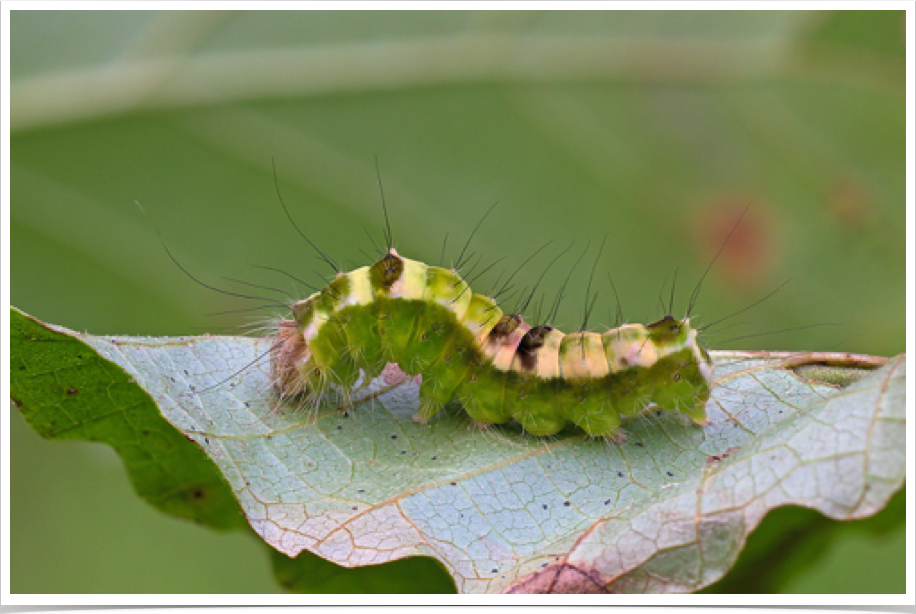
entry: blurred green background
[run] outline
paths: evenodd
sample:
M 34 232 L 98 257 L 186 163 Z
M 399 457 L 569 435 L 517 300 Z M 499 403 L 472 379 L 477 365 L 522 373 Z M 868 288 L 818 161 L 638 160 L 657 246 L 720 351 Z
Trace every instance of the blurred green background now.
M 11 288 L 13 305 L 46 321 L 97 334 L 181 335 L 238 330 L 270 312 L 207 315 L 262 304 L 221 295 L 192 282 L 164 254 L 154 224 L 178 260 L 201 280 L 237 292 L 253 291 L 224 276 L 303 294 L 287 277 L 251 265 L 276 266 L 316 284 L 328 273 L 285 218 L 274 189 L 270 161 L 276 161 L 281 189 L 300 227 L 345 269 L 366 263 L 372 248 L 364 228 L 380 241 L 382 221 L 374 158 L 378 155 L 397 248 L 406 256 L 437 263 L 446 234 L 448 263 L 491 203 L 499 202 L 471 246 L 485 264 L 506 258 L 473 286 L 483 290 L 549 239 L 552 245 L 517 275 L 517 288 L 533 285 L 551 257 L 575 241 L 575 252 L 609 237 L 597 272 L 599 302 L 590 327 L 608 326 L 615 304 L 606 273 L 612 273 L 627 320 L 648 321 L 659 315 L 658 296 L 677 266 L 681 282 L 674 313 L 683 312 L 693 286 L 748 202 L 753 205 L 707 279 L 695 312 L 707 322 L 732 314 L 792 277 L 792 282 L 761 306 L 735 317 L 707 342 L 713 348 L 847 351 L 886 355 L 904 352 L 905 196 L 905 14 L 901 12 L 14 12 L 11 18 Z M 133 495 L 121 463 L 109 449 L 92 444 L 44 442 L 11 410 L 11 592 L 277 592 L 266 550 L 252 533 L 219 534 L 160 514 Z M 900 498 L 876 519 L 839 525 L 799 510 L 783 510 L 753 538 L 729 591 L 769 570 L 770 583 L 756 588 L 789 592 L 903 592 L 905 510 Z M 579 327 L 590 263 L 575 270 L 557 322 L 566 330 Z M 789 522 L 801 528 L 786 559 L 755 559 Z M 572 254 L 553 267 L 543 283 L 549 301 L 572 265 Z

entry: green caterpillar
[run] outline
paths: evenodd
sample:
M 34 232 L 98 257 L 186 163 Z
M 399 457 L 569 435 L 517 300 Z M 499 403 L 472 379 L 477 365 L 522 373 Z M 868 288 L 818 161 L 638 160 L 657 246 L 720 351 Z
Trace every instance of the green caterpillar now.
M 336 385 L 346 393 L 353 390 L 362 371 L 367 381 L 380 375 L 387 363 L 394 363 L 408 375 L 422 375 L 419 410 L 413 419 L 425 423 L 452 399 L 457 397 L 470 417 L 482 425 L 501 424 L 514 419 L 529 433 L 540 436 L 556 434 L 570 421 L 592 436 L 614 437 L 623 419 L 637 416 L 653 403 L 662 409 L 683 412 L 699 425 L 706 422 L 705 404 L 710 395 L 711 361 L 687 318 L 678 320 L 669 315 L 650 325 L 628 324 L 600 333 L 584 332 L 565 334 L 549 325 L 529 326 L 518 314 L 504 314 L 492 298 L 474 293 L 457 272 L 401 257 L 393 248 L 374 265 L 339 274 L 327 287 L 292 306 L 294 319 L 281 321 L 270 356 L 275 386 L 282 397 L 306 395 L 314 402 Z

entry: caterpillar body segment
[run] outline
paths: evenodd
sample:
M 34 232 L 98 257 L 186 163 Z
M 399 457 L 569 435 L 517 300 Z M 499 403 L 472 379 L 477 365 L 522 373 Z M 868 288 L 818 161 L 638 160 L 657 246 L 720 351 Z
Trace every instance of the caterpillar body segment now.
M 711 362 L 688 319 L 677 320 L 670 315 L 650 325 L 628 324 L 601 333 L 585 332 L 566 334 L 548 325 L 530 326 L 517 314 L 504 314 L 491 298 L 474 293 L 456 272 L 403 258 L 393 248 L 378 263 L 340 275 L 324 289 L 293 306 L 294 319 L 281 322 L 271 355 L 274 382 L 282 397 L 306 394 L 307 400 L 320 399 L 334 384 L 348 393 L 363 371 L 366 381 L 379 375 L 389 362 L 411 375 L 421 375 L 420 404 L 415 420 L 425 422 L 454 397 L 459 400 L 470 417 L 482 424 L 499 424 L 514 419 L 530 434 L 545 436 L 559 432 L 570 420 L 590 435 L 613 437 L 623 419 L 634 417 L 654 403 L 662 409 L 682 412 L 699 424 L 706 422 L 705 405 L 710 393 Z

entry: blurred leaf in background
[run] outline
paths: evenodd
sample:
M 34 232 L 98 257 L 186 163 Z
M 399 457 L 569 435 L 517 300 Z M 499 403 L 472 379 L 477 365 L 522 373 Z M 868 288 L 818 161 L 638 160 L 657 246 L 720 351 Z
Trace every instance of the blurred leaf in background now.
M 345 269 L 364 263 L 382 223 L 373 157 L 378 154 L 397 248 L 409 257 L 438 263 L 445 234 L 449 263 L 489 205 L 500 202 L 471 245 L 485 265 L 503 256 L 502 270 L 510 270 L 548 239 L 556 249 L 608 239 L 601 265 L 612 274 L 629 321 L 655 318 L 659 291 L 678 266 L 680 280 L 697 280 L 748 201 L 753 205 L 703 286 L 697 311 L 708 323 L 745 307 L 791 277 L 791 284 L 708 342 L 715 348 L 853 351 L 889 356 L 904 351 L 905 197 L 905 12 L 15 12 L 11 13 L 11 291 L 13 304 L 44 320 L 95 333 L 171 335 L 234 331 L 272 315 L 262 301 L 227 297 L 190 281 L 165 255 L 152 223 L 133 205 L 136 200 L 149 212 L 176 258 L 202 281 L 240 294 L 253 290 L 223 277 L 237 278 L 297 296 L 308 291 L 280 273 L 251 266 L 277 267 L 312 284 L 322 284 L 328 273 L 285 218 L 274 188 L 271 163 L 277 163 L 280 189 L 300 227 Z M 109 449 L 85 444 L 44 442 L 11 412 L 11 591 L 18 592 L 265 592 L 281 590 L 272 577 L 269 553 L 247 532 L 219 534 L 159 514 L 131 493 L 122 465 Z M 763 591 L 896 592 L 903 590 L 904 510 L 894 505 L 869 522 L 889 527 L 878 538 L 854 527 L 829 528 L 821 517 L 790 509 L 803 535 L 828 535 L 785 575 L 771 574 Z M 580 266 L 558 319 L 564 328 L 578 327 L 588 270 Z M 613 291 L 604 283 L 595 328 L 613 321 Z M 543 255 L 518 274 L 517 286 L 533 285 L 549 258 Z M 551 270 L 542 285 L 554 292 L 572 265 L 569 257 Z M 676 304 L 684 310 L 692 286 L 685 282 Z M 487 290 L 500 266 L 474 284 Z

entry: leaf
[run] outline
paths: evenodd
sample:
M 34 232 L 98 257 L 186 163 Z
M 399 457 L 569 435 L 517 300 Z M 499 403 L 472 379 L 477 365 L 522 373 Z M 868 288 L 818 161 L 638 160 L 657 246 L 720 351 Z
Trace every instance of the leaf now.
M 439 558 L 462 592 L 676 592 L 696 590 L 715 581 L 733 564 L 747 536 L 770 509 L 791 504 L 813 508 L 836 520 L 874 515 L 902 485 L 905 477 L 904 356 L 898 357 L 843 388 L 797 375 L 795 370 L 809 362 L 856 363 L 865 359 L 844 354 L 714 353 L 717 379 L 707 427 L 693 428 L 666 414 L 632 423 L 626 443 L 615 446 L 570 432 L 544 442 L 507 427 L 481 433 L 470 428 L 459 407 L 424 427 L 409 420 L 416 407 L 416 386 L 410 382 L 391 388 L 374 381 L 345 412 L 326 407 L 315 415 L 276 406 L 263 365 L 267 340 L 238 337 L 164 338 L 93 337 L 42 325 L 90 346 L 103 358 L 118 364 L 154 398 L 166 419 L 203 448 L 221 470 L 255 530 L 277 550 L 292 557 L 308 550 L 343 566 L 373 565 L 417 554 Z M 18 359 L 33 348 L 42 337 L 30 331 L 20 335 Z M 33 379 L 63 369 L 56 367 L 29 371 Z M 50 420 L 33 414 L 30 421 Z
M 216 529 L 242 529 L 248 526 L 233 494 L 214 463 L 196 446 L 165 420 L 154 402 L 129 374 L 84 344 L 91 337 L 44 324 L 13 308 L 11 314 L 12 398 L 31 427 L 49 439 L 78 439 L 105 443 L 115 448 L 124 462 L 137 494 L 165 513 L 192 519 Z M 438 564 L 430 559 L 410 558 L 388 566 L 347 570 L 306 552 L 292 560 L 265 545 L 270 551 L 277 581 L 289 590 L 311 593 L 389 593 L 454 592 L 454 585 Z
M 152 505 L 165 512 L 197 521 L 216 529 L 243 528 L 244 521 L 232 492 L 217 468 L 197 446 L 192 445 L 158 412 L 155 404 L 128 374 L 84 345 L 78 336 L 70 337 L 45 327 L 17 310 L 11 309 L 11 396 L 32 428 L 44 437 L 56 439 L 77 439 L 107 443 L 116 450 L 127 467 L 137 493 Z

